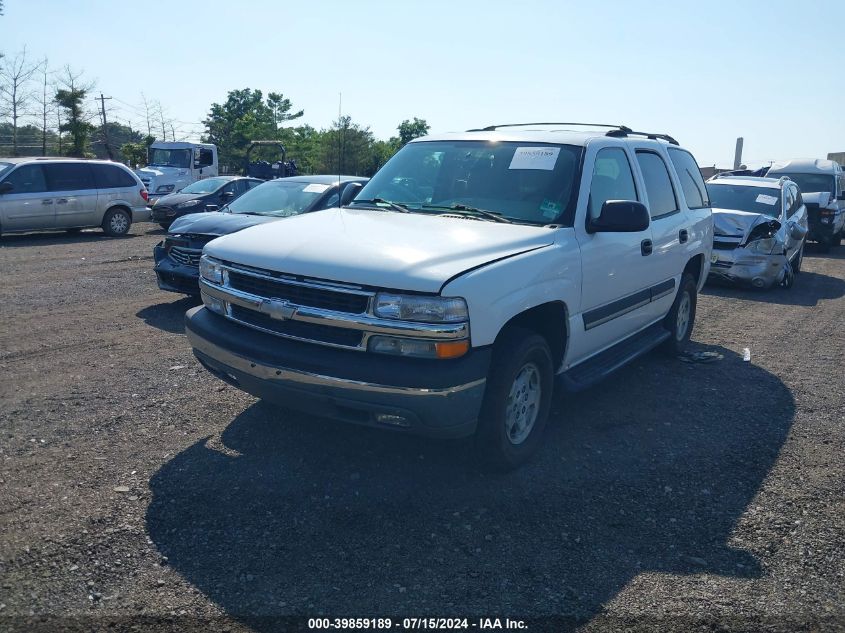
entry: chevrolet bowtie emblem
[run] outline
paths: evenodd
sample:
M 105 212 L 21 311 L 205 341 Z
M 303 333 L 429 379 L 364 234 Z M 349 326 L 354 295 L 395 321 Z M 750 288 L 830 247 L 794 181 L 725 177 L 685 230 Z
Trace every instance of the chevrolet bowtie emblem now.
M 270 299 L 264 299 L 260 306 L 260 311 L 274 319 L 281 320 L 289 320 L 293 318 L 296 312 L 296 306 L 292 305 L 286 300 Z

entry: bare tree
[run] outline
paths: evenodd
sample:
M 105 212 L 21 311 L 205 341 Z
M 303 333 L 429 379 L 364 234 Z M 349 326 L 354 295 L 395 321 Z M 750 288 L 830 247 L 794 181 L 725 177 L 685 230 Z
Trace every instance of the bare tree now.
M 55 91 L 48 87 L 49 66 L 47 58 L 44 58 L 38 66 L 38 71 L 39 75 L 38 82 L 41 87 L 40 95 L 36 96 L 36 101 L 39 107 L 37 115 L 40 119 L 41 127 L 42 156 L 47 156 L 47 135 L 49 130 L 47 122 L 48 115 L 51 114 L 55 103 L 52 95 Z
M 12 141 L 13 155 L 18 157 L 18 141 L 17 132 L 19 119 L 27 114 L 27 108 L 34 96 L 28 84 L 38 68 L 38 64 L 33 64 L 27 61 L 25 46 L 24 49 L 12 58 L 4 58 L 0 63 L 0 100 L 12 123 Z

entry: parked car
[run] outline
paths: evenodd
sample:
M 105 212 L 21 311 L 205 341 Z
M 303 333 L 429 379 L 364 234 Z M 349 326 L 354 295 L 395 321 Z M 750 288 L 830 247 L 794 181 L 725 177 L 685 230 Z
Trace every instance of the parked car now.
M 256 178 L 248 178 L 233 176 L 221 176 L 200 180 L 190 184 L 180 191 L 160 197 L 152 206 L 152 219 L 164 228 L 168 228 L 175 219 L 188 214 L 212 211 L 216 211 L 221 207 L 234 200 L 247 191 L 263 182 Z
M 218 175 L 218 153 L 216 145 L 207 143 L 175 142 L 156 141 L 148 148 L 148 164 L 135 172 L 148 189 L 151 205 L 160 197 L 181 190 L 191 183 Z
M 807 211 L 797 185 L 786 177 L 780 178 L 733 176 L 717 176 L 707 182 L 707 188 L 713 212 L 714 240 L 710 273 L 711 278 L 751 284 L 758 288 L 767 288 L 777 284 L 792 288 L 796 274 L 800 271 L 808 229 Z
M 540 444 L 555 381 L 572 390 L 584 389 L 638 356 L 660 345 L 675 355 L 686 347 L 695 321 L 697 293 L 709 271 L 713 236 L 712 215 L 695 158 L 666 135 L 636 133 L 625 127 L 577 132 L 572 124 L 536 124 L 524 126 L 495 126 L 470 132 L 420 138 L 407 144 L 371 179 L 348 207 L 304 215 L 225 236 L 206 244 L 200 265 L 203 304 L 186 314 L 186 333 L 198 359 L 213 374 L 245 391 L 284 406 L 350 422 L 427 435 L 457 437 L 473 435 L 484 459 L 499 469 L 512 468 L 526 460 Z
M 147 191 L 140 179 L 124 165 L 107 161 L 60 158 L 40 158 L 0 158 L 0 232 L 5 233 L 47 230 L 65 230 L 72 231 L 92 227 L 101 227 L 106 234 L 112 236 L 125 235 L 133 222 L 146 221 L 150 218 Z
M 239 231 L 245 228 L 295 215 L 329 208 L 350 201 L 368 179 L 354 176 L 326 176 L 318 175 L 278 179 L 260 184 L 224 207 L 222 211 L 188 215 L 173 222 L 166 238 L 154 248 L 155 270 L 158 284 L 161 289 L 184 294 L 198 295 L 199 261 L 204 245 L 215 238 Z
M 838 246 L 845 235 L 845 176 L 839 164 L 834 161 L 819 159 L 815 160 L 793 160 L 773 164 L 767 172 L 767 177 L 777 178 L 786 176 L 796 183 L 800 190 L 808 212 L 809 230 L 808 239 L 819 243 L 826 250 L 833 246 Z

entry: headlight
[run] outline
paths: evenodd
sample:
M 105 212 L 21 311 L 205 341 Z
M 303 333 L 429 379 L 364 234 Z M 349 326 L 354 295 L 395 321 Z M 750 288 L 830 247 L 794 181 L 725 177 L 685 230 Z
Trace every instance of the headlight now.
M 469 349 L 469 340 L 440 342 L 384 336 L 372 336 L 368 343 L 368 351 L 373 352 L 410 357 L 440 359 L 456 358 L 464 355 Z
M 198 205 L 202 202 L 199 200 L 188 200 L 190 201 L 183 202 L 176 205 L 175 206 L 180 209 L 185 208 L 193 207 Z
M 374 311 L 377 316 L 383 318 L 425 322 L 459 322 L 468 320 L 468 312 L 467 305 L 464 299 L 455 297 L 449 298 L 437 296 L 425 296 L 403 295 L 388 293 L 378 293 L 375 298 L 375 306 Z
M 222 284 L 222 268 L 219 262 L 212 259 L 205 255 L 202 255 L 199 268 L 200 276 L 207 281 L 216 284 Z
M 171 184 L 169 185 L 161 185 L 156 188 L 156 193 L 158 194 L 165 193 L 169 193 L 173 191 L 175 187 L 175 185 Z
M 749 243 L 746 248 L 750 251 L 762 254 L 771 254 L 775 248 L 778 242 L 775 238 L 768 238 L 764 239 L 760 239 Z

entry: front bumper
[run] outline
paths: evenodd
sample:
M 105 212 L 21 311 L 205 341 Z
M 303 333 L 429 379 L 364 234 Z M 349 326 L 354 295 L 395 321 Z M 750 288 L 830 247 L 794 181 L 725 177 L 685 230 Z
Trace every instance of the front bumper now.
M 836 226 L 833 219 L 829 222 L 824 222 L 820 220 L 809 224 L 809 231 L 807 237 L 808 240 L 821 243 L 828 243 L 832 241 L 835 233 L 835 228 Z
M 199 295 L 199 272 L 197 267 L 176 262 L 167 256 L 162 242 L 154 247 L 155 272 L 159 288 L 166 291 L 190 295 Z
M 152 220 L 156 222 L 165 222 L 169 223 L 174 221 L 174 220 L 182 215 L 182 213 L 171 207 L 161 207 L 156 205 L 152 207 Z
M 439 437 L 465 437 L 474 432 L 484 393 L 491 354 L 490 347 L 473 349 L 462 358 L 451 360 L 407 359 L 363 352 L 334 349 L 286 339 L 240 326 L 212 313 L 204 307 L 197 307 L 186 312 L 186 333 L 197 357 L 207 369 L 228 383 L 253 395 L 284 407 L 352 423 L 399 430 L 420 435 Z
M 713 256 L 719 258 L 715 261 L 711 261 L 709 276 L 712 279 L 717 279 L 737 283 L 750 284 L 759 288 L 768 288 L 782 281 L 788 264 L 787 257 L 782 254 L 773 254 L 769 255 L 753 253 L 741 247 L 729 251 L 719 250 L 713 250 Z

